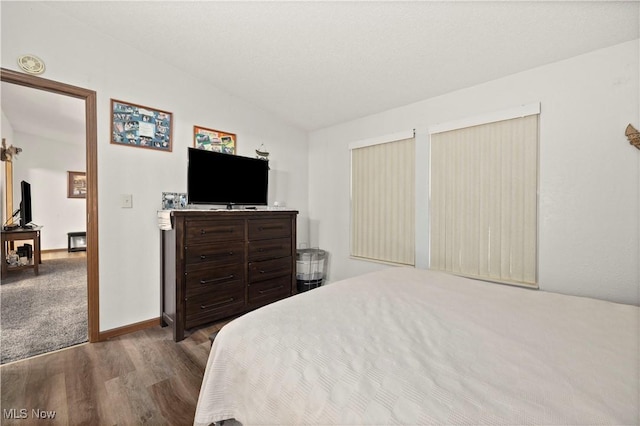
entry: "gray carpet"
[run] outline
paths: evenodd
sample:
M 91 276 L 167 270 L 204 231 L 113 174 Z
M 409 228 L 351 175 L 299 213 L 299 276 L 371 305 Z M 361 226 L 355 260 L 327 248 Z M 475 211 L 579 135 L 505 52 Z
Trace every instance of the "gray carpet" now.
M 13 271 L 2 277 L 0 288 L 0 340 L 1 364 L 7 363 L 78 344 L 88 341 L 87 302 L 87 280 L 86 257 L 46 260 L 40 265 L 38 277 L 31 269 Z

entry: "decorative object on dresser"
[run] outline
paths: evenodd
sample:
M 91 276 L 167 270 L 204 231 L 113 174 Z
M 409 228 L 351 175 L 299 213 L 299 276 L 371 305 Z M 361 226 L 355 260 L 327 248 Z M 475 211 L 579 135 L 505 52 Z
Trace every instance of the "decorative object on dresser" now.
M 262 145 L 257 149 L 255 150 L 256 154 L 256 158 L 267 161 L 269 160 L 269 153 L 264 146 L 264 144 L 260 144 Z
M 190 210 L 173 210 L 171 214 L 172 229 L 161 230 L 162 269 L 161 274 L 161 325 L 172 327 L 175 342 L 184 339 L 185 330 L 224 318 L 242 314 L 259 307 L 290 296 L 296 293 L 296 227 L 297 211 L 287 210 L 234 210 L 230 211 Z
M 165 210 L 182 209 L 186 208 L 187 204 L 187 194 L 185 193 L 166 192 L 162 192 L 162 209 Z

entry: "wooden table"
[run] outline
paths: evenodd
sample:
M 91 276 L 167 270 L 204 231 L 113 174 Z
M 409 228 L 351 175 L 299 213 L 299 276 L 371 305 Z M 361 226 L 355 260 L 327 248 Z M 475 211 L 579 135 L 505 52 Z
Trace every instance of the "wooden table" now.
M 17 228 L 12 230 L 0 231 L 1 237 L 1 254 L 0 261 L 2 266 L 1 269 L 2 276 L 6 276 L 7 272 L 20 269 L 33 268 L 36 276 L 39 272 L 38 267 L 41 263 L 40 239 L 42 226 L 29 228 Z M 33 255 L 31 260 L 27 265 L 12 266 L 7 263 L 7 254 L 13 247 L 13 241 L 32 240 L 33 242 Z

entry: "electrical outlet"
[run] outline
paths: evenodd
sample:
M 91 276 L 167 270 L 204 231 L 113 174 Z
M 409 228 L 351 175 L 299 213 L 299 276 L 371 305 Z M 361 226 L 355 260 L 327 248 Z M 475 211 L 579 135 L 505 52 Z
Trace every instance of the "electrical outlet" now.
M 132 194 L 122 194 L 121 197 L 121 208 L 132 208 Z

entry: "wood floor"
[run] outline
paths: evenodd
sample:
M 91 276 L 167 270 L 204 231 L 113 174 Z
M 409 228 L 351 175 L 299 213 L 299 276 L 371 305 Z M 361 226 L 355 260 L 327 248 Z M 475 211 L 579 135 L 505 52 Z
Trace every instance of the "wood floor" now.
M 173 342 L 171 329 L 158 326 L 101 342 L 84 344 L 25 360 L 0 366 L 0 386 L 2 417 L 0 421 L 2 425 L 56 424 L 61 425 L 191 425 L 210 348 L 209 334 L 219 330 L 228 320 L 195 330 L 180 343 Z M 51 412 L 55 412 L 54 420 L 43 419 Z

